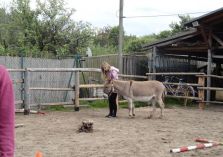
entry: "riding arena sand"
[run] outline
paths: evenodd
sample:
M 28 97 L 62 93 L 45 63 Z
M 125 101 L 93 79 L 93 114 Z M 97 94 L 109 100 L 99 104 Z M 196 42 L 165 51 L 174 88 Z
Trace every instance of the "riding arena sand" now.
M 163 119 L 158 118 L 160 111 L 158 108 L 154 119 L 147 119 L 148 113 L 153 108 L 149 107 L 136 108 L 136 118 L 128 118 L 128 109 L 118 109 L 118 118 L 104 118 L 108 111 L 108 109 L 103 109 L 81 108 L 79 112 L 67 111 L 44 111 L 46 114 L 31 114 L 27 116 L 20 114 L 16 114 L 16 124 L 24 124 L 23 127 L 16 128 L 16 148 L 15 157 L 34 157 L 36 152 L 38 151 L 42 152 L 43 157 L 223 157 L 223 147 L 219 145 L 215 147 L 179 153 L 170 153 L 170 149 L 177 148 L 184 146 L 189 146 L 197 144 L 194 140 L 197 138 L 204 138 L 212 140 L 223 141 L 223 106 L 219 106 L 215 107 L 209 107 L 203 110 L 197 108 L 186 108 L 176 107 L 165 109 L 165 114 Z M 89 120 L 93 121 L 93 132 L 89 133 L 79 133 L 78 129 L 84 120 Z

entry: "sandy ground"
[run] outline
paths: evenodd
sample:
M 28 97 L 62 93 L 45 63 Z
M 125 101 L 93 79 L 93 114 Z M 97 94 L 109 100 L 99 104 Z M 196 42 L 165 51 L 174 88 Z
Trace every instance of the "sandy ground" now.
M 216 108 L 209 108 L 204 111 L 194 108 L 179 108 L 165 109 L 165 117 L 162 119 L 145 119 L 148 115 L 148 111 L 151 111 L 151 108 L 140 108 L 136 109 L 136 117 L 133 119 L 129 119 L 127 109 L 120 109 L 118 112 L 118 118 L 107 118 L 103 117 L 107 114 L 107 109 L 82 109 L 78 112 L 48 112 L 44 115 L 33 115 L 25 116 L 21 114 L 16 114 L 16 123 L 23 123 L 25 127 L 16 128 L 16 157 L 34 157 L 37 150 L 41 151 L 44 157 L 223 157 L 223 147 L 219 146 L 200 150 L 195 150 L 187 152 L 174 154 L 170 153 L 170 149 L 195 144 L 194 139 L 200 137 L 215 140 L 223 141 L 223 107 L 219 106 Z M 94 120 L 94 133 L 77 133 L 78 128 L 83 120 Z M 156 116 L 158 117 L 159 111 L 157 109 Z

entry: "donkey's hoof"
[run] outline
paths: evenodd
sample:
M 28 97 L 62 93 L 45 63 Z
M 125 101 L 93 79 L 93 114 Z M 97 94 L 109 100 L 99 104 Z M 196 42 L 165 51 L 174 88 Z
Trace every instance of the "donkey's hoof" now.
M 135 114 L 133 114 L 133 117 L 135 117 Z
M 131 115 L 129 115 L 129 119 L 135 118 Z
M 152 117 L 152 115 L 150 115 L 146 118 L 149 119 L 153 118 Z

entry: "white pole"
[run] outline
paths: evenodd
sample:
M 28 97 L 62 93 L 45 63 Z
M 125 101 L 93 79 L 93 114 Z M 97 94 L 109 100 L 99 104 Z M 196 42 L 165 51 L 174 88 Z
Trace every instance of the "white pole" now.
M 122 73 L 123 68 L 122 66 L 123 62 L 122 64 L 122 57 L 123 41 L 123 34 L 124 36 L 123 29 L 123 0 L 120 0 L 119 17 L 119 37 L 118 52 L 118 65 L 121 75 Z

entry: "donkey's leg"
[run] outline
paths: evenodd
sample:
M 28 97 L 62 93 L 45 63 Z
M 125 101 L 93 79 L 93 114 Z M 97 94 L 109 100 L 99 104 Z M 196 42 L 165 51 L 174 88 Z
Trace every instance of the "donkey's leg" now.
M 129 113 L 129 117 L 132 117 L 132 112 L 133 104 L 131 99 L 126 100 L 128 101 Z
M 133 101 L 132 103 L 132 107 L 133 105 L 132 112 L 134 118 L 135 116 L 135 105 Z
M 154 116 L 156 109 L 156 101 L 154 100 L 152 100 L 152 111 L 149 116 L 148 118 L 150 119 L 151 118 Z
M 159 99 L 158 102 L 161 112 L 160 117 L 161 119 L 164 115 L 164 109 L 165 105 L 162 99 Z

